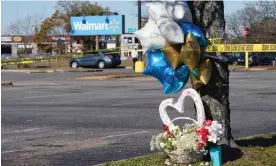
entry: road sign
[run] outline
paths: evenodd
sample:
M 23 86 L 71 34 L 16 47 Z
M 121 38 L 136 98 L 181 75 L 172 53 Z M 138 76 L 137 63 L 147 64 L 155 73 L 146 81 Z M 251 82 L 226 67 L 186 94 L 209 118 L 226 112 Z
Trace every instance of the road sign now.
M 80 36 L 99 35 L 118 35 L 124 33 L 124 16 L 120 15 L 113 15 L 111 16 L 74 16 L 70 17 L 71 33 L 72 36 Z
M 136 30 L 136 28 L 128 28 L 128 33 L 134 33 Z

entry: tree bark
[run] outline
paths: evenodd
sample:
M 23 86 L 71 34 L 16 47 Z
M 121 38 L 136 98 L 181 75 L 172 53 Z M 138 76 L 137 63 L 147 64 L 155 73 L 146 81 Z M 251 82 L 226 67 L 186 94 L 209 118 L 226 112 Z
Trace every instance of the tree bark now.
M 221 144 L 225 144 L 229 146 L 236 146 L 233 138 L 231 133 L 230 120 L 229 94 L 229 73 L 228 64 L 222 61 L 211 59 L 212 63 L 212 73 L 211 78 L 209 82 L 206 86 L 200 88 L 198 91 L 202 99 L 207 119 L 215 120 L 222 124 L 225 131 L 224 136 L 220 143 Z M 193 17 L 193 23 L 201 27 L 208 36 L 206 37 L 213 38 L 221 38 L 223 35 L 225 30 L 224 7 L 223 1 L 189 1 L 188 4 L 191 10 Z

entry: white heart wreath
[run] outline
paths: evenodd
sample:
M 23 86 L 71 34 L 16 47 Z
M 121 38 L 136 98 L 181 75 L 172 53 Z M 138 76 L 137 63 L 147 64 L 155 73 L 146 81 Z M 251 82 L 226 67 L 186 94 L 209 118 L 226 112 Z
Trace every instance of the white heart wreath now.
M 167 99 L 163 101 L 162 101 L 159 107 L 159 112 L 162 120 L 164 124 L 168 126 L 173 125 L 175 125 L 172 123 L 176 120 L 183 119 L 191 120 L 195 123 L 201 126 L 205 120 L 205 114 L 203 104 L 199 94 L 193 89 L 189 88 L 184 90 L 181 95 L 176 102 L 173 98 Z M 197 116 L 197 121 L 189 117 L 180 117 L 174 118 L 172 121 L 169 117 L 167 113 L 167 108 L 170 107 L 175 108 L 178 112 L 183 113 L 184 113 L 184 101 L 187 96 L 191 97 L 193 100 L 196 106 Z

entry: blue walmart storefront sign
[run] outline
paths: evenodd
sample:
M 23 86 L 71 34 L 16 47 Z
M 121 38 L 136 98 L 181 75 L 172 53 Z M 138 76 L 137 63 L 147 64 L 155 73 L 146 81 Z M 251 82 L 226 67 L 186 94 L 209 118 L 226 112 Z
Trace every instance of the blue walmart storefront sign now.
M 70 18 L 71 30 L 71 35 L 75 36 L 92 35 L 113 35 L 122 34 L 123 32 L 123 16 L 81 16 L 79 17 L 72 17 Z

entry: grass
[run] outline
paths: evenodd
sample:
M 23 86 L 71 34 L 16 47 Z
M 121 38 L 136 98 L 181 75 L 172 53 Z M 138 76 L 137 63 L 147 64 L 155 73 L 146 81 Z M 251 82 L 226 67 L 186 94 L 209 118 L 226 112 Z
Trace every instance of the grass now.
M 236 141 L 238 148 L 223 147 L 223 166 L 276 166 L 276 132 L 271 134 L 263 135 L 258 136 L 250 137 Z M 139 157 L 118 161 L 102 164 L 102 166 L 165 166 L 164 161 L 167 157 L 164 154 L 158 153 L 155 154 Z M 207 155 L 203 162 L 210 162 L 210 158 L 209 160 Z M 192 165 L 195 166 L 200 166 L 200 162 Z

